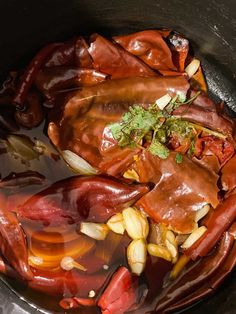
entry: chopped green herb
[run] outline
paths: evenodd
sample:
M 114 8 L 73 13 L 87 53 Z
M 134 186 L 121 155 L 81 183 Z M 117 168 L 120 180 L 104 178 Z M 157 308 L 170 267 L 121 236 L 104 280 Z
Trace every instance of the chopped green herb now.
M 191 141 L 190 146 L 188 152 L 188 156 L 191 157 L 192 157 L 195 151 L 195 139 L 194 137 Z
M 175 157 L 175 161 L 179 164 L 182 163 L 183 159 L 183 155 L 179 153 L 177 153 Z
M 186 96 L 183 94 L 176 95 L 171 101 L 165 108 L 165 110 L 169 113 L 170 113 L 179 107 L 179 106 L 189 104 L 189 105 L 199 96 L 201 92 L 199 90 L 194 96 L 189 99 L 186 99 Z
M 194 153 L 196 136 L 197 134 L 197 129 L 203 129 L 203 127 L 194 124 L 171 115 L 171 113 L 174 109 L 183 104 L 191 104 L 194 99 L 200 94 L 196 93 L 191 99 L 186 99 L 184 94 L 176 95 L 164 109 L 160 110 L 156 104 L 151 105 L 146 109 L 138 105 L 135 105 L 129 108 L 129 111 L 124 114 L 119 122 L 113 123 L 109 127 L 114 138 L 120 147 L 140 147 L 143 149 L 147 148 L 152 154 L 164 159 L 169 156 L 168 141 L 172 138 L 176 138 L 180 143 L 188 141 L 190 144 L 188 151 L 189 157 Z M 183 158 L 182 154 L 176 154 L 176 162 L 181 163 Z M 224 136 L 215 132 L 213 134 L 219 137 Z M 204 131 L 209 129 L 204 128 Z
M 186 100 L 186 95 L 182 93 L 181 92 L 178 96 L 178 99 L 180 103 L 184 103 Z
M 149 150 L 151 153 L 152 154 L 159 157 L 159 158 L 164 159 L 168 158 L 169 154 L 169 149 L 164 145 L 158 141 L 159 140 L 154 139 L 149 147 Z

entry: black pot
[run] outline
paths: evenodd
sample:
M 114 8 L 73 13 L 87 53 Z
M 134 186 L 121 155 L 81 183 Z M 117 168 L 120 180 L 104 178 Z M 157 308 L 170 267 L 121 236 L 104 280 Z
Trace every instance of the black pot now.
M 111 35 L 128 33 L 139 30 L 164 27 L 171 28 L 183 33 L 190 39 L 195 53 L 202 59 L 210 91 L 213 97 L 224 100 L 230 108 L 236 111 L 236 91 L 235 87 L 236 59 L 236 0 L 197 0 L 193 1 L 187 0 L 128 0 L 124 1 L 118 0 L 44 0 L 37 1 L 27 0 L 1 0 L 0 5 L 0 21 L 1 37 L 0 62 L 1 68 L 0 79 L 4 78 L 5 74 L 10 70 L 24 66 L 39 48 L 49 42 L 66 39 L 76 34 L 89 34 L 93 32 L 99 32 L 107 36 Z M 218 291 L 211 297 L 201 302 L 185 312 L 191 314 L 203 313 L 226 314 L 236 313 L 236 272 L 234 271 Z M 0 281 L 0 305 L 1 313 L 8 314 L 36 313 L 36 309 L 28 305 L 6 287 L 4 283 Z

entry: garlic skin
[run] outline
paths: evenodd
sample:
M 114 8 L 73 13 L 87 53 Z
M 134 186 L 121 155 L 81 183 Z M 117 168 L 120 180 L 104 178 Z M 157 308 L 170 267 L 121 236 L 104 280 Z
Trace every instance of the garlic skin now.
M 100 223 L 82 222 L 80 225 L 80 232 L 96 240 L 104 240 L 106 237 L 109 231 L 108 225 Z
M 123 219 L 123 215 L 120 213 L 118 213 L 110 218 L 107 222 L 107 226 L 108 226 L 110 230 L 118 234 L 122 234 L 123 235 L 125 231 L 124 221 Z
M 149 231 L 149 226 L 147 218 L 139 211 L 131 207 L 129 207 L 122 211 L 124 222 L 125 228 L 129 236 L 134 240 L 142 239 L 146 239 L 148 235 Z
M 144 240 L 143 239 L 139 239 L 137 240 L 133 240 L 129 245 L 127 249 L 127 255 L 128 263 L 133 274 L 140 275 L 143 271 L 145 269 L 147 254 L 146 244 Z

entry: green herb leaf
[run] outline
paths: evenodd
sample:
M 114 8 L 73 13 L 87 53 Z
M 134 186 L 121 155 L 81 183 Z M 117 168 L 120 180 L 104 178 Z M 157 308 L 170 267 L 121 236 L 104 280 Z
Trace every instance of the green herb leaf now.
M 188 156 L 191 157 L 192 157 L 195 151 L 195 139 L 192 139 L 190 145 L 188 152 Z
M 166 146 L 169 139 L 174 136 L 181 141 L 185 139 L 192 139 L 193 135 L 195 133 L 195 127 L 190 123 L 179 118 L 174 117 L 170 114 L 174 109 L 183 104 L 191 103 L 198 95 L 198 93 L 188 100 L 187 101 L 184 94 L 176 95 L 164 110 L 160 110 L 156 104 L 151 105 L 146 109 L 138 105 L 131 106 L 128 111 L 123 115 L 120 121 L 109 125 L 112 135 L 120 147 L 149 147 L 149 151 L 154 155 L 158 156 L 163 159 L 167 158 L 169 154 L 169 150 Z M 181 160 L 179 156 L 177 160 Z
M 177 153 L 175 157 L 175 159 L 176 163 L 180 164 L 181 162 L 182 164 L 183 158 L 182 154 L 178 153 Z
M 159 158 L 164 159 L 168 158 L 169 154 L 169 149 L 161 143 L 158 140 L 154 139 L 151 144 L 149 148 L 149 150 L 151 153 L 152 154 L 159 157 Z
M 186 97 L 185 94 L 181 93 L 178 95 L 178 100 L 180 103 L 184 103 L 186 101 Z
M 120 123 L 115 123 L 110 125 L 109 126 L 109 127 L 111 131 L 114 138 L 114 139 L 119 140 L 119 139 L 122 135 L 122 127 Z

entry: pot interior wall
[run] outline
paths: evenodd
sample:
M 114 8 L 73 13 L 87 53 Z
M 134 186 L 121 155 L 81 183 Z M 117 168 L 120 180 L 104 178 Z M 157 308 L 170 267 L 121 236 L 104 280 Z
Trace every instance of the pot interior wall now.
M 236 5 L 235 0 L 213 1 L 215 0 L 197 0 L 193 1 L 185 0 L 147 0 L 129 0 L 125 1 L 113 0 L 43 0 L 39 1 L 25 0 L 20 1 L 14 0 L 1 0 L 0 5 L 0 20 L 1 38 L 0 61 L 1 70 L 0 79 L 3 79 L 8 71 L 24 66 L 39 48 L 49 42 L 63 40 L 78 34 L 89 34 L 93 32 L 99 32 L 107 36 L 117 34 L 123 34 L 145 29 L 162 27 L 171 28 L 183 33 L 190 39 L 195 53 L 202 59 L 210 91 L 214 97 L 226 101 L 229 106 L 236 111 L 236 93 L 235 84 L 236 62 L 236 21 L 235 17 Z M 235 313 L 236 305 L 236 272 L 234 272 L 226 282 L 212 298 L 200 303 L 192 309 L 185 312 L 194 314 L 201 313 L 213 313 L 218 314 Z M 18 305 L 22 308 L 22 313 L 35 313 L 14 295 L 8 293 L 8 289 L 0 285 L 0 299 L 5 301 L 2 306 L 3 313 L 20 313 Z M 9 303 L 16 303 L 16 311 L 9 311 Z

